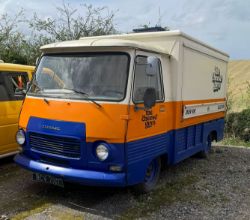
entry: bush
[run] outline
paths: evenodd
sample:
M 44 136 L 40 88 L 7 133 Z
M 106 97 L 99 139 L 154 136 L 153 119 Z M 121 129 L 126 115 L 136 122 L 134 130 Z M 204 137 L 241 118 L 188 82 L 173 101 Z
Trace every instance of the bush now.
M 235 137 L 245 141 L 248 142 L 250 141 L 250 108 L 246 109 L 241 112 L 237 113 L 229 113 L 226 118 L 225 133 L 229 136 Z

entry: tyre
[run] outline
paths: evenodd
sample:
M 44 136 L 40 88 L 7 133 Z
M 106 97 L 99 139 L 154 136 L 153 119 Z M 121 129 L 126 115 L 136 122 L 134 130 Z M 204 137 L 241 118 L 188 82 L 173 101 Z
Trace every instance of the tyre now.
M 208 135 L 207 139 L 205 145 L 206 143 L 205 150 L 202 151 L 197 154 L 198 157 L 201 158 L 207 159 L 209 157 L 209 153 L 211 149 L 212 141 L 211 135 Z
M 144 180 L 144 182 L 139 184 L 135 186 L 134 187 L 134 191 L 137 193 L 147 193 L 154 189 L 155 185 L 156 185 L 159 178 L 160 173 L 161 169 L 161 161 L 159 158 L 155 158 L 157 159 L 152 160 L 150 164 L 148 165 Z

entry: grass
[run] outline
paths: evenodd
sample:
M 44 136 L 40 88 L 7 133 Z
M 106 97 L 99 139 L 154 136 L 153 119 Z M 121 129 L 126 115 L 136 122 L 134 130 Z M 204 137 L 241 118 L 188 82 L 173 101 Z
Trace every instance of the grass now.
M 41 212 L 48 208 L 48 207 L 52 205 L 49 203 L 47 203 L 43 201 L 39 201 L 34 203 L 33 204 L 28 211 L 24 211 L 19 213 L 11 218 L 13 220 L 22 220 L 33 215 Z
M 230 96 L 232 103 L 232 111 L 237 112 L 238 112 L 244 109 L 249 103 L 246 102 L 247 96 L 247 92 L 250 81 L 250 60 L 233 60 L 235 61 L 230 61 L 228 67 L 228 76 L 229 80 L 228 87 L 228 93 Z
M 234 60 L 229 62 L 228 67 L 228 90 L 227 88 L 228 93 L 228 97 L 227 101 L 228 105 L 228 114 L 233 113 L 237 113 L 241 114 L 244 109 L 250 108 L 250 60 Z M 241 135 L 237 134 L 238 137 L 230 136 L 226 137 L 223 141 L 220 142 L 220 144 L 227 145 L 241 146 L 250 147 L 250 142 L 247 142 L 240 139 Z M 245 125 L 245 123 L 241 122 L 239 117 L 238 119 L 233 121 L 234 122 L 229 122 L 235 127 L 234 123 L 241 123 Z M 241 129 L 238 128 L 239 132 Z
M 48 211 L 50 216 L 51 216 L 56 220 L 82 220 L 84 219 L 83 215 L 78 214 L 74 214 L 67 210 L 55 209 L 55 208 Z M 30 219 L 30 217 L 35 219 L 36 218 L 35 216 L 42 213 L 43 212 L 53 205 L 49 204 L 45 204 L 38 207 L 36 207 L 29 211 L 25 211 L 20 213 L 12 218 L 14 220 L 22 220 L 29 217 Z M 43 213 L 42 217 L 38 218 L 39 219 L 46 219 L 48 216 L 45 216 L 47 215 Z
M 246 142 L 236 137 L 228 137 L 224 138 L 221 142 L 218 143 L 224 145 L 228 145 L 239 146 L 250 147 L 250 142 Z
M 40 197 L 36 197 L 38 198 L 36 200 L 35 197 L 28 197 L 29 201 L 29 202 L 25 201 L 25 200 L 21 203 L 25 203 L 25 210 L 17 212 L 18 213 L 11 217 L 12 220 L 22 220 L 27 218 L 32 219 L 45 219 L 49 216 L 53 217 L 53 219 L 58 220 L 69 220 L 73 219 L 76 220 L 80 219 L 83 220 L 84 218 L 82 214 L 73 212 L 71 210 L 64 207 L 62 208 L 55 206 L 56 202 L 56 200 L 50 199 L 44 196 Z M 14 205 L 17 206 L 18 204 Z M 14 204 L 9 204 L 12 205 Z

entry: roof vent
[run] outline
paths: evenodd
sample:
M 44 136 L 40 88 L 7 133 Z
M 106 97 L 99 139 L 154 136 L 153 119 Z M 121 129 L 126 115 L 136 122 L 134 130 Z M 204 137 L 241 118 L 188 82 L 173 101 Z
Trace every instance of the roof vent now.
M 166 31 L 170 30 L 168 28 L 164 28 L 159 26 L 154 26 L 156 27 L 147 27 L 135 29 L 133 29 L 133 32 L 137 33 L 146 32 L 157 32 L 162 31 Z

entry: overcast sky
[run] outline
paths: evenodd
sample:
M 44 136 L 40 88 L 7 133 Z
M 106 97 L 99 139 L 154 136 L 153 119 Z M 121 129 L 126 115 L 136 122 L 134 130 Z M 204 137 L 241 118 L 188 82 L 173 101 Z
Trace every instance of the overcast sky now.
M 211 45 L 219 49 L 224 51 L 230 55 L 231 59 L 250 59 L 250 0 L 211 0 L 207 1 L 201 0 L 121 0 L 64 0 L 65 3 L 69 3 L 74 7 L 79 7 L 80 4 L 86 3 L 95 6 L 106 6 L 111 10 L 115 12 L 115 23 L 116 29 L 122 32 L 131 32 L 132 29 L 144 24 L 149 24 L 153 26 L 160 23 L 163 26 L 167 26 L 173 30 L 178 29 Z M 23 7 L 29 15 L 35 12 L 40 16 L 49 17 L 54 16 L 56 6 L 62 5 L 62 0 L 0 0 L 0 14 L 7 12 L 13 14 Z

